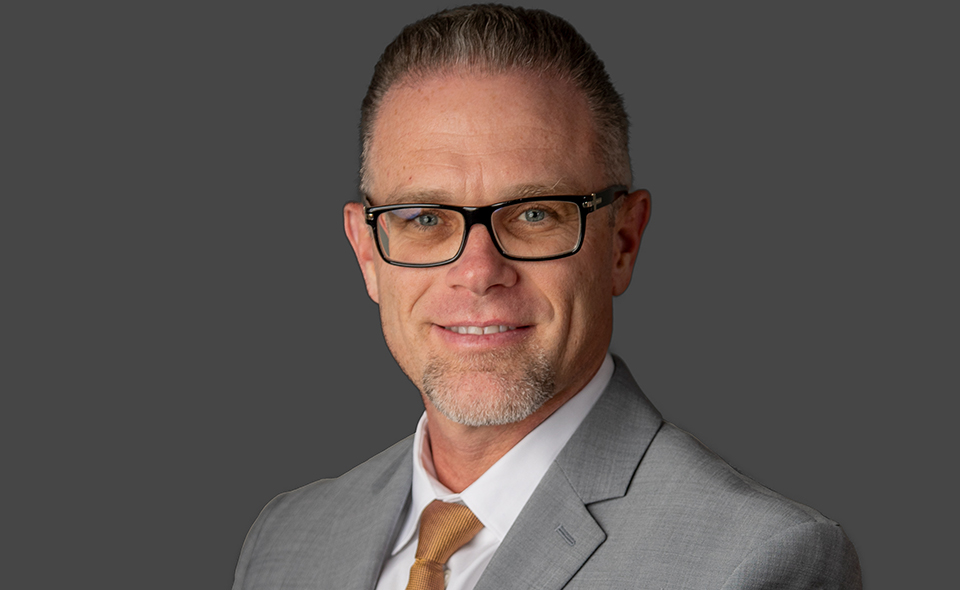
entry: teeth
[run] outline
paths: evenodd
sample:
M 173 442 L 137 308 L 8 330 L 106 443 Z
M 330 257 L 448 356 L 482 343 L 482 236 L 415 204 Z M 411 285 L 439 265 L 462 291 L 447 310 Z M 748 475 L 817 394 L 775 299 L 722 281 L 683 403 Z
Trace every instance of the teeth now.
M 482 335 L 487 334 L 494 334 L 517 329 L 513 327 L 502 325 L 496 326 L 492 325 L 484 327 L 474 326 L 460 326 L 446 327 L 446 329 L 460 334 Z

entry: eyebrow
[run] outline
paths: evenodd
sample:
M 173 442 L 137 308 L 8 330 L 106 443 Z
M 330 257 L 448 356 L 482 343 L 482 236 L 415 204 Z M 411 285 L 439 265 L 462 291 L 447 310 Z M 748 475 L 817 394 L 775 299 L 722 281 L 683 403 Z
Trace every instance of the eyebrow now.
M 561 179 L 552 184 L 522 184 L 513 186 L 502 192 L 497 202 L 529 197 L 571 195 L 586 194 L 590 191 L 584 191 Z M 383 205 L 388 205 L 409 203 L 413 204 L 420 203 L 451 204 L 458 200 L 453 194 L 446 190 L 440 189 L 413 190 L 409 191 L 401 189 L 392 193 L 385 198 Z

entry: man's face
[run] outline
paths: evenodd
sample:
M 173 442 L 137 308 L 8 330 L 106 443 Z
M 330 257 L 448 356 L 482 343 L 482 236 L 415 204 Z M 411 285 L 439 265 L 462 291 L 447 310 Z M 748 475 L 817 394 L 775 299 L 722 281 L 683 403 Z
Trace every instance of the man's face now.
M 358 204 L 345 208 L 345 225 L 363 271 L 370 296 L 379 304 L 385 341 L 403 370 L 427 397 L 428 403 L 452 420 L 469 425 L 503 424 L 523 419 L 554 395 L 571 396 L 590 380 L 606 353 L 612 331 L 612 296 L 627 288 L 636 247 L 625 262 L 623 232 L 609 222 L 610 208 L 589 215 L 583 248 L 571 257 L 549 261 L 510 261 L 498 254 L 485 227 L 472 227 L 462 257 L 449 265 L 431 268 L 406 268 L 388 265 L 379 255 Z M 429 202 L 479 206 L 525 196 L 591 194 L 610 184 L 594 148 L 597 140 L 585 99 L 570 86 L 550 79 L 516 73 L 484 76 L 451 74 L 392 88 L 386 96 L 374 126 L 368 161 L 368 186 L 372 205 Z

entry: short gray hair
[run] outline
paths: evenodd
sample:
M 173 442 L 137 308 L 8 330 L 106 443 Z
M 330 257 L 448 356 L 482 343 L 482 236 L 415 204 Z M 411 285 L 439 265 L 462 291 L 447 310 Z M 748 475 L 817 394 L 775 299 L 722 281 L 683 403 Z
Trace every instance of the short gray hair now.
M 398 82 L 454 70 L 502 73 L 514 71 L 528 71 L 541 75 L 552 75 L 563 81 L 569 81 L 584 94 L 593 117 L 599 145 L 597 149 L 611 183 L 630 186 L 632 178 L 629 153 L 628 120 L 622 98 L 612 85 L 603 63 L 586 41 L 566 20 L 544 11 L 492 4 L 478 4 L 441 11 L 405 27 L 385 50 L 377 64 L 361 109 L 360 137 L 361 145 L 360 189 L 368 196 L 368 163 L 374 123 L 385 94 Z

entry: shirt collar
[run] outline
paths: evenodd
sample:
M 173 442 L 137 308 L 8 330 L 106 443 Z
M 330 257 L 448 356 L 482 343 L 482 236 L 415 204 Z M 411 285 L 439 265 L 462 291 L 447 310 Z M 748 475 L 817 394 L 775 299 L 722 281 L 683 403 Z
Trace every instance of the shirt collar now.
M 550 466 L 605 389 L 614 372 L 614 362 L 608 353 L 598 372 L 582 390 L 558 409 L 511 449 L 473 483 L 459 494 L 451 491 L 437 480 L 429 445 L 425 444 L 427 420 L 426 413 L 421 416 L 414 439 L 413 458 L 412 500 L 403 524 L 392 551 L 393 556 L 414 539 L 418 529 L 419 517 L 424 508 L 434 500 L 465 504 L 487 528 L 502 540 Z

